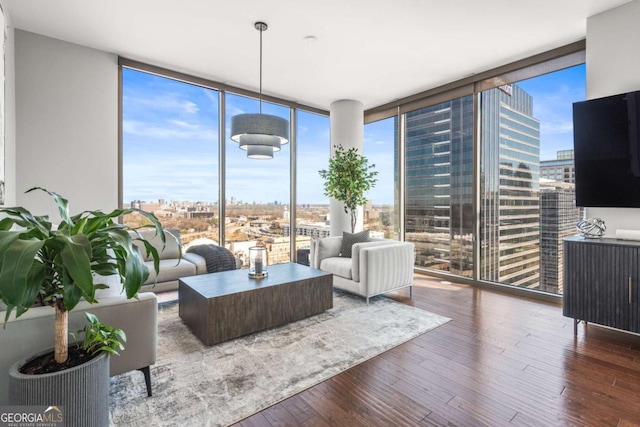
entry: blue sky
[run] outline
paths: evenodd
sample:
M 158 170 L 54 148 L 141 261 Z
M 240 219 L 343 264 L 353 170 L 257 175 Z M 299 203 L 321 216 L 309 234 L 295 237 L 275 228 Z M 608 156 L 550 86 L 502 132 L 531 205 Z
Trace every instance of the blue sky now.
M 560 150 L 573 149 L 573 126 L 572 103 L 586 100 L 586 69 L 584 64 L 519 82 L 516 84 L 533 96 L 533 116 L 540 121 L 540 160 L 546 160 L 556 159 L 556 152 Z
M 123 68 L 123 155 L 124 203 L 137 199 L 150 201 L 160 199 L 214 202 L 218 200 L 218 95 L 216 91 L 128 69 Z M 248 159 L 245 152 L 229 139 L 229 128 L 231 117 L 237 114 L 258 112 L 259 101 L 227 93 L 226 110 L 226 199 L 233 197 L 248 203 L 282 202 L 288 204 L 290 144 L 286 144 L 271 160 Z M 573 145 L 572 122 L 572 102 L 585 100 L 585 65 L 575 67 L 516 83 L 534 97 L 534 116 L 541 121 L 541 159 L 555 159 L 557 150 L 570 149 Z M 329 155 L 330 137 L 329 118 L 306 112 L 300 111 L 297 118 L 298 146 L 298 204 L 329 203 L 323 192 L 323 182 L 317 171 L 326 168 Z M 392 204 L 394 191 L 393 151 L 394 147 L 394 118 L 365 125 L 364 134 L 364 153 L 379 173 L 377 186 L 367 195 L 376 204 Z M 289 119 L 289 108 L 263 102 L 263 112 Z
M 218 200 L 218 95 L 216 91 L 124 68 L 123 73 L 123 154 L 124 203 L 137 199 L 150 201 L 160 199 L 214 202 Z M 245 151 L 239 149 L 237 144 L 229 139 L 230 118 L 237 114 L 259 112 L 259 101 L 231 94 L 226 95 L 226 198 L 259 203 L 274 202 L 289 203 L 289 162 L 290 144 L 284 144 L 271 160 L 248 159 Z M 301 111 L 298 116 L 298 165 L 298 203 L 329 203 L 323 194 L 322 181 L 317 171 L 326 167 L 329 154 L 329 118 Z M 289 108 L 263 102 L 263 112 L 289 119 Z

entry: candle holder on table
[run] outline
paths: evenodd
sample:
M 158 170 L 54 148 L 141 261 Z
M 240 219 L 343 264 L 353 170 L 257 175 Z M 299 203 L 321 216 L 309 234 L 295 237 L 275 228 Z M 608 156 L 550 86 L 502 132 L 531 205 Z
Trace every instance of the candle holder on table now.
M 268 276 L 267 268 L 268 261 L 267 256 L 267 252 L 265 247 L 258 246 L 254 246 L 249 248 L 249 272 L 248 274 L 250 278 L 263 278 Z

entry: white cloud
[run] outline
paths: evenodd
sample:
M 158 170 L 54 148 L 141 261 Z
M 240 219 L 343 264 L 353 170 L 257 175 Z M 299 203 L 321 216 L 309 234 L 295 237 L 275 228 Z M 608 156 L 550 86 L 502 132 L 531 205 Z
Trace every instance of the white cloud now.
M 157 124 L 133 120 L 123 120 L 123 133 L 125 134 L 142 136 L 150 138 L 167 139 L 194 140 L 218 140 L 217 129 L 210 127 L 202 127 L 198 125 L 175 120 L 169 120 L 161 124 Z
M 144 96 L 137 97 L 124 95 L 123 105 L 127 105 L 127 109 L 145 109 L 153 111 L 156 110 L 168 111 L 176 113 L 181 113 L 194 114 L 198 113 L 199 109 L 198 105 L 192 101 L 187 99 L 180 99 L 182 96 L 178 94 L 166 93 L 161 95 L 149 96 L 147 92 Z
M 168 123 L 184 128 L 194 130 L 199 128 L 200 127 L 196 124 L 189 123 L 185 121 L 173 119 L 169 119 L 171 120 L 168 120 Z

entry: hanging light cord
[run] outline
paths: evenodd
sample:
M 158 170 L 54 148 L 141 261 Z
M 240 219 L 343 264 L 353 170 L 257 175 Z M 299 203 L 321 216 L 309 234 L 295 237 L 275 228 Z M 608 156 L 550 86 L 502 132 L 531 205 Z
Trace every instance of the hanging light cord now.
M 259 30 L 260 32 L 260 62 L 259 81 L 259 113 L 262 114 L 262 41 L 263 27 L 261 26 Z

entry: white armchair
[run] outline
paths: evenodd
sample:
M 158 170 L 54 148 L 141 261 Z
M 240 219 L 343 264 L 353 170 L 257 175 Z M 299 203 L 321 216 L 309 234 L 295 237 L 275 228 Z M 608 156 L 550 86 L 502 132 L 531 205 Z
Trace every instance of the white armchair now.
M 415 248 L 413 243 L 384 239 L 373 239 L 368 242 L 354 244 L 352 248 L 352 258 L 340 257 L 342 242 L 342 237 L 328 237 L 312 241 L 310 253 L 311 267 L 333 274 L 333 287 L 365 297 L 368 303 L 370 297 L 403 288 L 412 286 L 415 257 Z

